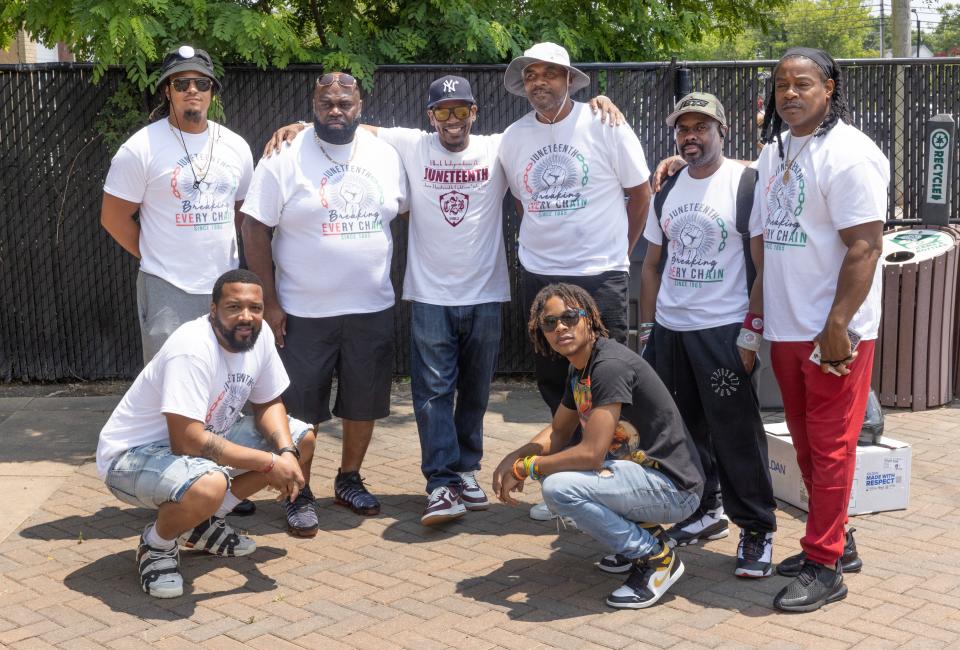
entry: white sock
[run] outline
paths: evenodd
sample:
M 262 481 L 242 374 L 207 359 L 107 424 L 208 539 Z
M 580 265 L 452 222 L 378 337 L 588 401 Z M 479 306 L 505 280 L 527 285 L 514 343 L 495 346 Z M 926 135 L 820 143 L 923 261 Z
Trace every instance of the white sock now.
M 241 502 L 241 499 L 235 496 L 232 491 L 228 490 L 220 507 L 213 516 L 219 518 L 223 518 L 233 510 L 235 506 Z
M 156 532 L 156 524 L 154 523 L 144 534 L 144 541 L 151 547 L 162 549 L 166 549 L 174 546 L 176 542 L 176 538 L 172 539 L 164 539 Z

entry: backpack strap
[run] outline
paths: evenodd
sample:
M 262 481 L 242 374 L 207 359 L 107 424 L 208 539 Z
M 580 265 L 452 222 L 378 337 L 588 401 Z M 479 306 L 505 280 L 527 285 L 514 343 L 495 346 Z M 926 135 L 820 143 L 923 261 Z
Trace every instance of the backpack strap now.
M 751 291 L 756 277 L 756 268 L 751 257 L 749 223 L 753 205 L 755 188 L 758 178 L 758 170 L 747 167 L 742 173 L 736 194 L 736 228 L 741 237 L 746 271 L 748 296 Z
M 654 213 L 663 235 L 663 240 L 660 260 L 657 269 L 658 274 L 662 276 L 666 266 L 668 243 L 669 239 L 666 232 L 662 226 L 662 210 L 667 196 L 679 178 L 680 171 L 672 176 L 666 177 L 661 184 L 661 188 L 656 194 L 653 199 Z

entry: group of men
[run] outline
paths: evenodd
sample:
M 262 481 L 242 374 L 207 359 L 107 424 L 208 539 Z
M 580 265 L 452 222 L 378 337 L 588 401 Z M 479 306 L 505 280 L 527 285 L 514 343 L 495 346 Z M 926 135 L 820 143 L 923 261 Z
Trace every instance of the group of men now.
M 99 472 L 118 499 L 160 511 L 142 535 L 137 554 L 143 591 L 161 598 L 182 594 L 178 545 L 222 555 L 246 555 L 257 547 L 224 519 L 266 484 L 279 490 L 291 535 L 316 536 L 319 524 L 309 480 L 317 424 L 330 419 L 333 379 L 338 380 L 332 413 L 343 422 L 342 455 L 334 486 L 335 502 L 363 515 L 379 514 L 380 504 L 359 474 L 377 420 L 388 415 L 393 359 L 392 220 L 409 212 L 410 229 L 403 299 L 410 301 L 412 391 L 428 498 L 420 521 L 431 526 L 490 506 L 476 476 L 484 450 L 482 424 L 499 348 L 502 303 L 510 300 L 500 209 L 508 187 L 522 218 L 519 239 L 522 296 L 535 353 L 537 386 L 554 419 L 550 426 L 499 464 L 492 489 L 507 504 L 526 478 L 543 479 L 544 513 L 567 517 L 608 548 L 598 568 L 630 576 L 606 601 L 614 607 L 650 607 L 684 571 L 674 547 L 728 535 L 727 516 L 742 529 L 735 575 L 760 578 L 771 574 L 775 508 L 752 373 L 761 335 L 773 341 L 773 362 L 812 506 L 802 554 L 780 563 L 779 572 L 797 577 L 774 602 L 781 609 L 807 611 L 846 594 L 841 571 L 858 569 L 855 545 L 843 532 L 856 433 L 865 405 L 876 326 L 876 247 L 884 216 L 885 159 L 868 139 L 847 124 L 838 67 L 816 50 L 789 51 L 777 66 L 765 129 L 769 143 L 752 169 L 721 154 L 728 123 L 718 98 L 699 92 L 682 99 L 668 119 L 686 168 L 670 178 L 652 203 L 650 174 L 638 137 L 603 96 L 585 106 L 570 96 L 590 83 L 561 46 L 540 42 L 512 61 L 503 77 L 507 91 L 527 98 L 533 110 L 497 136 L 471 135 L 478 107 L 467 79 L 447 74 L 428 89 L 427 114 L 434 132 L 360 125 L 363 101 L 357 79 L 341 71 L 320 76 L 313 90 L 313 123 L 278 130 L 254 172 L 249 145 L 205 115 L 219 84 L 207 53 L 184 45 L 165 58 L 159 83 L 165 99 L 154 122 L 133 136 L 116 154 L 104 188 L 102 224 L 124 248 L 141 259 L 137 297 L 146 366 L 103 429 L 97 455 Z M 642 233 L 649 246 L 642 273 L 641 308 L 645 363 L 626 347 L 629 255 Z M 838 183 L 866 192 L 856 207 Z M 238 270 L 238 229 L 248 270 Z M 805 274 L 802 296 L 794 289 L 797 273 Z M 851 347 L 847 327 L 861 339 L 859 350 Z M 851 142 L 869 152 L 852 159 Z M 817 343 L 822 364 L 807 360 Z M 788 125 L 786 155 L 778 131 Z

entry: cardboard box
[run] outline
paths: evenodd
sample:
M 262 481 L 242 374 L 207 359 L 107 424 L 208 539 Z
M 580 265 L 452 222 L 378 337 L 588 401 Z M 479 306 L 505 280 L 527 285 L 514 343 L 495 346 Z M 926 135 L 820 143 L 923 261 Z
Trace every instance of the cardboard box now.
M 848 510 L 848 515 L 854 515 L 908 508 L 912 453 L 910 444 L 884 437 L 878 445 L 857 447 L 856 467 Z M 809 498 L 801 478 L 794 448 L 785 422 L 766 425 L 770 472 L 775 497 L 805 511 L 809 510 Z

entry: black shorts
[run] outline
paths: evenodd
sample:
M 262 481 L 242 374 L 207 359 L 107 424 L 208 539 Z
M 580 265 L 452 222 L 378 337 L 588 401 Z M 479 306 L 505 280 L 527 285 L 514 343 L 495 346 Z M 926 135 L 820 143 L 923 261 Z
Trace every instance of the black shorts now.
M 285 346 L 279 349 L 280 357 L 292 383 L 282 395 L 287 411 L 293 416 L 313 425 L 331 419 L 330 400 L 333 376 L 337 376 L 338 384 L 333 414 L 341 418 L 362 421 L 375 420 L 389 415 L 391 385 L 394 361 L 394 307 L 383 311 L 321 318 L 306 318 L 287 315 Z

